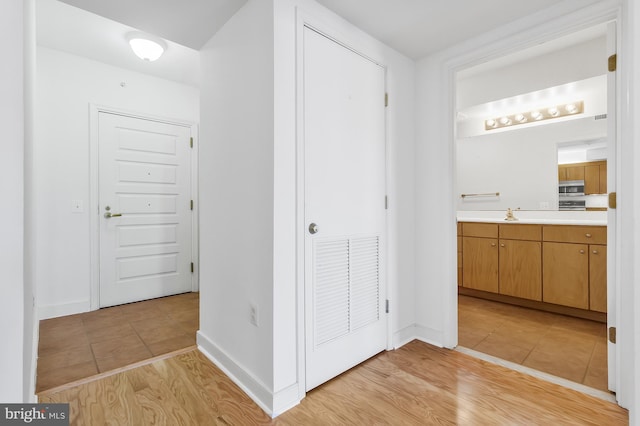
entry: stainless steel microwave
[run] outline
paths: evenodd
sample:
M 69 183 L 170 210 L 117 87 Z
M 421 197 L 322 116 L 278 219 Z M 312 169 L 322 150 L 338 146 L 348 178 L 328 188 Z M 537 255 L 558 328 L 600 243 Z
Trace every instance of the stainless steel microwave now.
M 585 184 L 584 180 L 575 180 L 571 181 L 559 181 L 559 197 L 562 198 L 566 197 L 585 196 L 585 190 L 584 188 Z

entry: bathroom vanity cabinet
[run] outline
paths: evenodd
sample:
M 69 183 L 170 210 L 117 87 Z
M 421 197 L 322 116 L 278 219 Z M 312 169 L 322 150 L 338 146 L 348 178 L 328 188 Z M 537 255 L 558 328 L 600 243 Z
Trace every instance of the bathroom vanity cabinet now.
M 459 273 L 459 282 L 461 293 L 468 289 L 476 296 L 497 300 L 496 295 L 509 297 L 511 303 L 526 302 L 535 302 L 537 307 L 558 311 L 557 307 L 565 307 L 572 310 L 565 313 L 572 314 L 577 310 L 601 313 L 606 313 L 606 226 L 589 226 L 519 223 L 461 222 L 459 228 Z

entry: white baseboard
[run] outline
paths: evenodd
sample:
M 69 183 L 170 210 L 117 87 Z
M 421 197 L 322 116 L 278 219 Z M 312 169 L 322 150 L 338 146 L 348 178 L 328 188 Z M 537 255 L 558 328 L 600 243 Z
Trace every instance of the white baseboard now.
M 298 391 L 298 384 L 295 383 L 284 389 L 275 393 L 271 391 L 259 380 L 233 359 L 220 348 L 210 339 L 199 330 L 197 336 L 198 349 L 229 377 L 238 386 L 264 411 L 273 418 L 293 407 L 300 402 Z
M 417 332 L 414 324 L 406 327 L 398 331 L 393 334 L 393 350 L 397 349 L 416 339 Z
M 437 347 L 444 347 L 443 342 L 443 333 L 440 331 L 425 327 L 417 324 L 413 324 L 402 329 L 394 333 L 393 340 L 394 349 L 397 349 L 416 339 Z
M 270 415 L 274 418 L 285 412 L 290 409 L 298 405 L 301 401 L 299 393 L 299 386 L 297 382 L 273 394 L 273 406 L 272 411 Z
M 442 330 L 436 330 L 416 324 L 415 326 L 416 334 L 416 339 L 432 345 L 438 347 L 444 347 L 444 336 Z
M 39 324 L 38 320 L 39 316 L 37 307 L 33 307 L 33 323 L 31 357 L 30 372 L 29 379 L 30 377 L 29 390 L 29 403 L 37 403 L 36 387 L 37 373 L 38 345 L 39 347 Z
M 39 320 L 47 319 L 76 314 L 90 311 L 90 300 L 85 301 L 62 304 L 55 305 L 37 306 L 38 316 Z

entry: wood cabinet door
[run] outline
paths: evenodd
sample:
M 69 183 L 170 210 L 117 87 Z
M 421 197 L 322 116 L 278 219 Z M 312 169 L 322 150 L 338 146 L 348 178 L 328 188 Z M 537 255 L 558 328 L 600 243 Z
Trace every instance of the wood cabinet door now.
M 563 165 L 559 165 L 558 168 L 558 180 L 561 181 L 567 181 L 566 166 Z
M 506 295 L 540 301 L 542 300 L 542 267 L 541 242 L 535 241 L 500 240 L 499 245 L 499 292 Z
M 600 167 L 601 166 L 597 165 L 584 166 L 585 194 L 600 194 Z
M 543 301 L 582 309 L 589 309 L 589 262 L 588 245 L 550 242 L 543 242 Z
M 566 180 L 584 180 L 585 178 L 585 167 L 583 166 L 567 166 L 566 169 Z
M 589 309 L 601 312 L 607 312 L 607 275 L 606 271 L 607 261 L 607 250 L 606 246 L 592 245 L 589 248 Z
M 608 193 L 607 192 L 607 165 L 606 163 L 599 165 L 599 176 L 600 174 L 599 184 L 600 188 L 599 189 L 599 193 L 604 194 Z
M 497 293 L 498 291 L 498 254 L 497 239 L 487 238 L 467 237 L 463 237 L 463 252 L 462 256 L 463 266 L 463 287 Z

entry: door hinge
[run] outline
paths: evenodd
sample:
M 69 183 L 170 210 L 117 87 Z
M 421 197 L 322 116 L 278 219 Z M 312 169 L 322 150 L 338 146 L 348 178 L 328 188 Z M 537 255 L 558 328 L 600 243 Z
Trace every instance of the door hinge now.
M 612 54 L 614 55 L 609 56 L 608 61 L 608 71 L 611 72 L 615 72 L 617 69 L 617 54 Z
M 610 192 L 608 198 L 608 207 L 612 209 L 616 209 L 617 207 L 617 193 L 615 192 Z
M 614 344 L 616 344 L 616 337 L 617 331 L 616 327 L 609 327 L 609 341 Z
M 191 262 L 191 273 L 195 272 L 194 271 L 194 264 L 195 263 Z
M 193 144 L 194 140 L 193 142 L 193 137 L 190 137 L 190 148 L 193 148 Z
M 385 210 L 389 209 L 388 208 L 388 196 L 385 195 Z
M 389 313 L 390 309 L 390 304 L 388 299 L 386 299 L 385 304 L 385 312 L 388 313 Z
M 385 93 L 384 102 L 384 106 L 387 107 L 388 107 L 389 102 L 389 98 L 388 93 Z
M 190 200 L 190 210 L 193 210 L 194 208 L 194 201 L 192 200 Z

